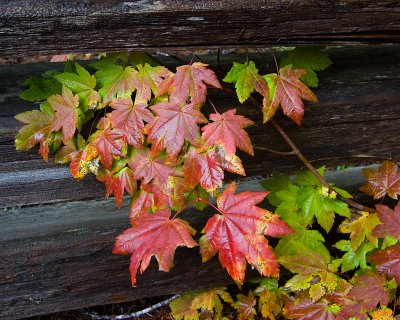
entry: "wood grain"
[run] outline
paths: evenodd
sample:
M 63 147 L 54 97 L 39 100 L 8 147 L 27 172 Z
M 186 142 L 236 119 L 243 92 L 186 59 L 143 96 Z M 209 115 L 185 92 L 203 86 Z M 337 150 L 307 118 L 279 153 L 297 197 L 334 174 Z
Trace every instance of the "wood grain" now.
M 128 227 L 128 198 L 125 205 L 118 211 L 113 200 L 99 201 L 94 200 L 11 209 L 0 211 L 1 232 L 0 237 L 0 318 L 10 320 L 30 316 L 75 309 L 97 305 L 120 302 L 154 296 L 165 295 L 233 283 L 225 270 L 221 267 L 217 258 L 203 264 L 197 249 L 178 248 L 174 260 L 174 268 L 168 273 L 159 271 L 154 258 L 143 275 L 138 275 L 137 287 L 131 288 L 128 268 L 129 264 L 129 256 L 117 256 L 111 254 L 115 237 Z M 354 192 L 362 182 L 361 168 L 354 168 L 343 171 L 328 173 L 327 177 L 329 181 Z M 195 229 L 201 230 L 212 213 L 209 209 L 201 213 L 188 209 L 183 212 L 181 217 L 189 222 Z M 238 184 L 238 191 L 261 191 L 260 179 Z M 248 269 L 247 278 L 256 277 L 257 273 Z
M 376 47 L 354 47 L 329 50 L 334 66 L 320 74 L 320 87 L 315 91 L 320 100 L 319 104 L 308 104 L 301 128 L 279 115 L 278 119 L 306 155 L 316 164 L 326 164 L 333 166 L 344 164 L 357 165 L 377 160 L 381 157 L 400 159 L 397 129 L 400 125 L 400 46 L 378 46 Z M 38 74 L 55 66 L 48 64 L 35 64 L 20 66 L 4 66 L 0 70 L 0 207 L 22 206 L 85 199 L 100 199 L 104 197 L 104 186 L 90 176 L 82 181 L 77 181 L 71 178 L 67 167 L 44 162 L 37 154 L 37 150 L 25 151 L 15 151 L 14 138 L 17 131 L 21 126 L 14 118 L 15 114 L 31 109 L 35 106 L 16 97 L 27 74 Z M 267 147 L 284 151 L 288 150 L 286 145 L 277 132 L 269 125 L 263 125 L 261 116 L 252 105 L 240 105 L 233 96 L 211 89 L 210 98 L 220 112 L 237 106 L 239 113 L 245 115 L 255 121 L 257 125 L 250 127 L 248 131 L 255 147 Z M 274 171 L 292 171 L 302 166 L 296 157 L 282 157 L 257 149 L 254 158 L 240 153 L 249 177 L 268 174 Z M 255 58 L 263 73 L 274 72 L 270 53 L 265 53 L 261 59 L 258 54 L 249 58 Z M 246 61 L 247 55 L 226 54 L 221 57 L 221 67 L 225 72 L 230 68 L 232 61 Z M 216 70 L 216 54 L 202 58 Z M 169 57 L 164 62 L 172 68 L 178 63 Z M 376 159 L 359 157 L 364 154 L 377 157 Z M 209 112 L 210 108 L 206 106 L 204 111 Z M 239 178 L 232 175 L 230 179 Z
M 318 0 L 258 0 L 245 2 L 237 0 L 204 0 L 200 1 L 180 0 L 150 0 L 132 1 L 110 0 L 106 1 L 86 0 L 58 1 L 50 0 L 11 0 L 0 2 L 0 56 L 20 57 L 41 54 L 53 54 L 102 52 L 131 49 L 182 48 L 238 47 L 304 44 L 323 44 L 398 43 L 400 39 L 400 26 L 399 22 L 400 2 L 392 0 L 344 0 L 340 1 Z

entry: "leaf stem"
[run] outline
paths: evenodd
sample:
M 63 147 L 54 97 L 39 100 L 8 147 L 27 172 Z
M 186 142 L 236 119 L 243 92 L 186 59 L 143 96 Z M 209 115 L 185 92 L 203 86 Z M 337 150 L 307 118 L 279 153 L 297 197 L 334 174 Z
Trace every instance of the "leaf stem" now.
M 197 198 L 196 200 L 207 204 L 213 208 L 221 214 L 223 214 L 223 212 L 217 207 L 211 203 L 207 200 L 201 198 Z

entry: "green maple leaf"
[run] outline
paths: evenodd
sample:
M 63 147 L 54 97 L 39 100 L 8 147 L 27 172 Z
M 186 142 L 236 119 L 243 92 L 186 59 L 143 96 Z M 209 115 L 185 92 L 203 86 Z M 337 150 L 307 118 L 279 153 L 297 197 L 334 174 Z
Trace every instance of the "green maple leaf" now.
M 40 76 L 36 76 L 28 78 L 25 82 L 24 85 L 28 87 L 27 89 L 22 92 L 19 96 L 22 99 L 33 102 L 46 100 L 49 97 L 56 94 L 60 94 L 62 90 L 62 85 L 57 81 L 55 77 L 60 73 L 54 70 L 49 70 Z
M 316 47 L 298 47 L 289 52 L 287 58 L 282 59 L 280 66 L 283 67 L 287 65 L 291 65 L 295 68 L 303 69 L 306 70 L 306 74 L 300 79 L 309 86 L 314 88 L 318 87 L 318 79 L 317 75 L 315 71 L 320 71 L 324 70 L 329 67 L 332 63 L 327 54 L 321 51 L 322 48 Z
M 324 245 L 325 239 L 319 231 L 315 230 L 309 230 L 304 228 L 302 232 L 297 232 L 297 233 L 286 236 L 280 240 L 275 248 L 275 252 L 279 257 L 284 256 L 294 256 L 299 254 L 299 252 L 306 252 L 311 251 L 316 252 L 320 255 L 326 260 L 330 260 L 330 254 L 328 250 Z
M 77 94 L 83 110 L 92 109 L 97 106 L 101 99 L 99 93 L 94 89 L 96 85 L 96 80 L 95 76 L 91 75 L 88 71 L 77 63 L 75 63 L 73 69 L 76 72 L 66 72 L 56 75 L 55 78 L 62 84 L 71 89 L 73 93 Z
M 359 267 L 364 270 L 368 268 L 366 260 L 366 255 L 371 251 L 375 249 L 374 245 L 369 242 L 363 243 L 358 249 L 354 251 L 350 241 L 348 240 L 342 240 L 338 242 L 333 246 L 346 253 L 339 259 L 338 263 L 341 265 L 341 271 L 346 272 L 355 269 Z
M 231 83 L 235 83 L 236 92 L 239 100 L 242 103 L 248 99 L 253 91 L 255 90 L 265 97 L 268 97 L 268 87 L 266 81 L 258 74 L 258 70 L 255 65 L 253 61 L 242 63 L 234 62 L 232 67 L 227 74 L 223 80 L 224 82 Z
M 96 84 L 96 78 L 92 75 L 85 69 L 77 63 L 74 64 L 76 73 L 66 72 L 56 75 L 55 78 L 61 83 L 69 88 L 75 93 L 77 93 L 95 88 Z
M 111 63 L 114 59 L 110 58 L 103 61 L 102 60 L 98 62 L 92 64 L 92 66 L 98 69 L 95 75 L 97 81 L 101 86 L 99 93 L 103 101 L 104 106 L 108 104 L 113 98 L 118 97 L 129 97 L 135 89 L 139 87 L 140 85 L 138 78 L 139 74 L 137 70 L 129 66 L 125 67 Z

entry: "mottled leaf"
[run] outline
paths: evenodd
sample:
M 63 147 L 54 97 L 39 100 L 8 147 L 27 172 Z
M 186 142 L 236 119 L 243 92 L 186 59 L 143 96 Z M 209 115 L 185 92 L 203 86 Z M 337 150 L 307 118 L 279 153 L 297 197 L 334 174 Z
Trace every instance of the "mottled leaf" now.
M 290 65 L 280 69 L 278 74 L 275 73 L 264 76 L 264 77 L 268 84 L 270 93 L 268 98 L 264 99 L 263 106 L 264 122 L 266 122 L 273 117 L 280 104 L 284 113 L 285 114 L 299 125 L 300 125 L 304 112 L 304 107 L 303 100 L 314 102 L 318 102 L 318 100 L 314 93 L 303 83 L 299 79 L 307 73 L 302 69 L 292 69 Z
M 351 221 L 347 219 L 341 224 L 339 228 L 340 232 L 345 233 L 350 233 L 350 240 L 353 250 L 357 250 L 363 241 L 366 239 L 377 248 L 378 242 L 377 238 L 373 235 L 372 231 L 376 226 L 380 224 L 379 217 L 375 214 L 371 214 L 367 212 L 362 212 L 362 215 L 356 219 Z
M 397 163 L 390 161 L 385 160 L 379 167 L 378 171 L 369 168 L 363 169 L 363 173 L 364 177 L 368 182 L 359 189 L 363 192 L 377 199 L 384 197 L 386 194 L 395 200 L 400 193 L 400 174 L 396 172 L 398 171 L 398 167 Z
M 51 131 L 55 131 L 62 130 L 63 138 L 64 143 L 66 143 L 71 139 L 75 132 L 77 128 L 77 120 L 80 110 L 78 109 L 79 105 L 78 97 L 73 95 L 72 91 L 63 85 L 62 91 L 62 95 L 55 95 L 48 98 L 48 102 L 49 104 L 55 112 L 54 120 L 51 126 Z

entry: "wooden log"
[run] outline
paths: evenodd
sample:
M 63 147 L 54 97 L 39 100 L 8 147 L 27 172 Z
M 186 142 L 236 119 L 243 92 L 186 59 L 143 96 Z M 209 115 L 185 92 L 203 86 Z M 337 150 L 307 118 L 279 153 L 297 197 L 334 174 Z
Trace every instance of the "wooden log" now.
M 218 1 L 162 0 L 123 1 L 117 0 L 100 1 L 90 0 L 57 1 L 49 0 L 12 0 L 0 2 L 0 57 L 23 57 L 40 54 L 53 54 L 101 52 L 141 48 L 201 47 L 206 48 L 214 47 L 263 46 L 297 44 L 349 44 L 372 43 L 398 43 L 400 38 L 400 26 L 399 22 L 400 3 L 390 0 L 348 0 L 344 1 L 314 0 L 257 0 L 245 2 L 236 0 L 222 0 Z
M 319 104 L 307 105 L 303 125 L 299 127 L 279 114 L 278 119 L 304 152 L 316 165 L 320 163 L 332 166 L 344 164 L 362 164 L 376 159 L 359 157 L 364 154 L 372 156 L 400 159 L 400 148 L 396 131 L 400 124 L 400 66 L 398 62 L 400 58 L 400 46 L 378 46 L 376 47 L 358 47 L 331 49 L 330 53 L 335 65 L 320 74 L 320 87 L 315 91 L 320 100 Z M 14 137 L 21 124 L 14 119 L 15 114 L 31 109 L 35 106 L 16 97 L 23 82 L 28 75 L 40 73 L 53 67 L 48 64 L 22 66 L 4 66 L 0 70 L 0 207 L 19 206 L 88 199 L 99 199 L 104 197 L 104 188 L 92 175 L 82 181 L 75 181 L 70 175 L 67 166 L 55 166 L 50 160 L 47 164 L 37 155 L 37 151 L 14 151 Z M 235 97 L 212 89 L 209 96 L 220 112 L 238 106 L 238 112 L 254 120 L 257 125 L 250 127 L 248 131 L 255 147 L 267 147 L 284 151 L 289 149 L 277 132 L 269 125 L 263 125 L 261 116 L 253 105 L 239 105 Z M 292 171 L 298 168 L 301 164 L 296 157 L 281 157 L 256 148 L 255 158 L 241 154 L 248 176 L 266 175 L 274 171 Z M 221 67 L 225 72 L 230 68 L 232 61 L 246 61 L 247 55 L 221 55 Z M 264 54 L 262 58 L 258 54 L 253 56 L 263 73 L 273 72 L 272 66 L 267 69 L 266 64 L 273 66 L 270 55 Z M 216 54 L 203 58 L 217 71 Z M 172 68 L 176 65 L 176 61 L 166 58 L 165 63 Z
M 178 248 L 174 260 L 175 267 L 168 273 L 159 271 L 155 258 L 143 275 L 138 276 L 137 287 L 132 288 L 128 269 L 129 257 L 112 255 L 111 252 L 115 237 L 128 227 L 128 211 L 127 202 L 119 211 L 112 200 L 101 201 L 91 200 L 4 210 L 0 212 L 0 244 L 0 318 L 11 320 L 25 317 L 75 309 L 97 305 L 120 302 L 154 296 L 185 292 L 203 288 L 231 284 L 231 280 L 216 258 L 202 265 L 198 249 Z M 328 181 L 354 192 L 363 182 L 360 167 L 326 174 Z M 197 230 L 201 230 L 207 220 L 213 213 L 209 209 L 202 213 L 189 209 L 182 212 L 182 218 L 188 220 Z M 238 191 L 260 191 L 259 179 L 238 184 Z M 256 272 L 247 271 L 247 279 L 257 276 Z

